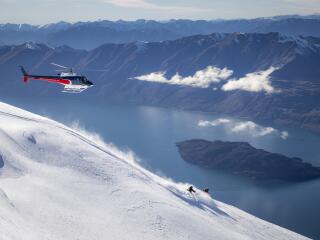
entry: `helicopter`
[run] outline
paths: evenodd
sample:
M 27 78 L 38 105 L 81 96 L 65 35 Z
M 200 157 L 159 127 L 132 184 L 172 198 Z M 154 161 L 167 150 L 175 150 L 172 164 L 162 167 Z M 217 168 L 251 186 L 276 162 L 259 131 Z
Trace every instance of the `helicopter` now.
M 56 83 L 64 85 L 64 88 L 62 92 L 71 93 L 80 93 L 85 90 L 95 85 L 84 76 L 79 75 L 73 71 L 73 68 L 66 67 L 55 63 L 50 63 L 50 64 L 55 66 L 61 68 L 60 70 L 55 70 L 61 72 L 57 75 L 53 76 L 54 75 L 32 75 L 27 73 L 23 66 L 19 66 L 23 74 L 23 80 L 26 84 L 27 83 L 29 79 L 35 80 L 48 81 L 46 82 Z

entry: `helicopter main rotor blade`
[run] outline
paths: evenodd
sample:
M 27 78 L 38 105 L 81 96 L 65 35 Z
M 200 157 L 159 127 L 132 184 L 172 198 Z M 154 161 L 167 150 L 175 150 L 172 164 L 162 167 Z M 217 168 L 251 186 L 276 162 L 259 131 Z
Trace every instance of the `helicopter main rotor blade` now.
M 110 70 L 104 69 L 87 69 L 85 68 L 81 70 L 86 71 L 90 71 L 101 72 L 105 72 Z
M 66 69 L 71 69 L 69 67 L 63 66 L 52 62 L 52 63 L 49 64 L 56 66 L 57 67 L 58 67 Z

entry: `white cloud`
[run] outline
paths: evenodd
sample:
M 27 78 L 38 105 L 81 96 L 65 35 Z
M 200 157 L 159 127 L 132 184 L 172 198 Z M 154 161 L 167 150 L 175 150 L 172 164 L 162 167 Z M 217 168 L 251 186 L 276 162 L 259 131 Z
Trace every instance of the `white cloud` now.
M 148 8 L 146 9 L 158 8 L 159 6 L 155 4 L 147 2 L 146 0 L 107 0 L 107 2 L 117 6 L 123 7 L 136 8 Z
M 318 0 L 285 0 L 283 1 L 291 4 L 296 4 L 298 6 L 305 8 L 313 8 L 315 10 L 316 8 L 320 8 L 320 1 Z M 312 11 L 314 12 L 310 12 L 312 13 L 316 13 L 316 11 Z
M 280 137 L 283 139 L 287 139 L 289 137 L 289 133 L 287 131 L 283 131 L 280 133 Z
M 228 78 L 233 75 L 233 71 L 226 68 L 221 69 L 213 66 L 208 66 L 207 68 L 198 71 L 192 76 L 183 77 L 177 73 L 169 79 L 165 78 L 165 72 L 156 72 L 136 77 L 134 79 L 145 81 L 164 83 L 178 85 L 185 85 L 195 87 L 203 88 L 207 88 L 213 83 L 217 83 Z
M 202 70 L 197 71 L 193 76 L 182 77 L 179 73 L 177 73 L 169 79 L 167 79 L 164 72 L 155 72 L 140 76 L 132 78 L 143 81 L 155 82 L 178 85 L 185 85 L 195 87 L 203 88 L 207 88 L 213 83 L 218 83 L 223 80 L 229 81 L 220 88 L 225 91 L 240 90 L 252 92 L 265 92 L 270 94 L 280 92 L 272 86 L 270 81 L 271 75 L 278 68 L 272 67 L 263 71 L 255 72 L 246 74 L 244 77 L 237 79 L 231 78 L 233 71 L 227 68 L 220 69 L 219 67 L 209 66 Z M 219 89 L 217 88 L 212 88 L 213 92 Z
M 279 91 L 274 89 L 271 85 L 270 80 L 270 75 L 277 69 L 273 67 L 270 67 L 270 68 L 264 71 L 250 73 L 239 79 L 232 79 L 222 86 L 222 90 L 226 91 L 239 90 L 243 90 L 253 92 L 261 92 L 263 91 L 269 93 L 273 93 Z
M 231 122 L 232 121 L 228 119 L 220 118 L 221 119 L 217 119 L 213 121 L 207 121 L 201 120 L 198 122 L 198 126 L 203 127 L 216 126 L 227 123 Z
M 194 7 L 178 6 L 174 6 L 170 5 L 170 6 L 165 5 L 161 5 L 149 2 L 150 1 L 144 0 L 103 0 L 106 2 L 119 7 L 132 8 L 137 8 L 154 10 L 167 11 L 177 11 L 182 12 L 180 11 L 193 12 L 207 12 L 212 10 L 210 9 L 200 8 Z
M 247 133 L 254 137 L 259 137 L 264 136 L 277 132 L 277 130 L 271 127 L 264 127 L 257 124 L 251 121 L 248 121 L 244 122 L 236 123 L 231 129 L 231 131 L 236 133 L 240 133 L 242 132 Z
M 221 125 L 226 127 L 226 129 L 233 133 L 240 134 L 245 133 L 243 134 L 248 134 L 253 137 L 261 137 L 266 136 L 272 134 L 276 135 L 282 138 L 283 139 L 287 139 L 289 135 L 290 134 L 286 131 L 280 131 L 272 127 L 265 127 L 255 123 L 251 121 L 236 121 L 225 118 L 221 118 L 211 121 L 201 120 L 198 122 L 198 126 L 201 127 L 214 127 L 219 126 Z

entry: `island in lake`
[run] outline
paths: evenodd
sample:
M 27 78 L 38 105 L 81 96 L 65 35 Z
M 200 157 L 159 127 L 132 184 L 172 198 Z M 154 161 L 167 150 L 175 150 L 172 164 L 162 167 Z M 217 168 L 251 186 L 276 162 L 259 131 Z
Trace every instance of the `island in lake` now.
M 280 154 L 268 152 L 262 149 L 257 149 L 246 142 L 236 142 L 210 141 L 198 139 L 194 139 L 176 143 L 179 152 L 182 158 L 187 162 L 211 169 L 220 170 L 239 175 L 261 180 L 274 179 L 289 181 L 304 181 L 314 179 L 320 177 L 320 168 L 313 166 L 309 163 L 303 162 L 303 160 L 295 157 L 291 158 Z

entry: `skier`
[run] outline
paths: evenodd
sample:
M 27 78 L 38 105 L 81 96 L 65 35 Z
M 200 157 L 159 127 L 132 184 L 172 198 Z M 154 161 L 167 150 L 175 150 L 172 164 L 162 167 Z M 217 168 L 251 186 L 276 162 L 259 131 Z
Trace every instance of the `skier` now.
M 191 194 L 196 192 L 193 188 L 193 186 L 191 186 L 186 190 L 189 191 Z
M 209 194 L 209 188 L 205 188 L 207 189 L 203 189 L 203 191 Z

